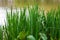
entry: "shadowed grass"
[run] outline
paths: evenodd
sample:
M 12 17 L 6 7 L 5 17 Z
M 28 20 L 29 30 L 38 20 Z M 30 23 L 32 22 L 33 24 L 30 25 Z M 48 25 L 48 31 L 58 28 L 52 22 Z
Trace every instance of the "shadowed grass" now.
M 0 40 L 3 40 L 3 31 L 0 25 Z

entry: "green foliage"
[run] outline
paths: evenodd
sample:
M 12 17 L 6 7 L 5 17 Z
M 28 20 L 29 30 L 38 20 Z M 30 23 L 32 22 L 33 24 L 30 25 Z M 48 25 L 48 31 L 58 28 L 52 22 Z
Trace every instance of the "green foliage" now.
M 43 33 L 39 33 L 41 39 L 42 38 L 43 40 L 47 40 L 47 36 Z
M 0 25 L 0 40 L 3 40 L 3 31 Z
M 9 12 L 7 11 L 7 15 L 6 16 L 7 16 L 7 24 L 5 26 L 3 26 L 4 29 L 2 29 L 0 28 L 0 34 L 1 35 L 0 38 L 1 40 L 3 40 L 3 38 L 2 38 L 3 36 L 7 36 L 4 38 L 4 40 L 60 40 L 60 31 L 59 31 L 60 29 L 59 28 L 60 28 L 60 8 L 58 8 L 57 10 L 54 10 L 52 9 L 53 10 L 47 11 L 46 15 L 45 15 L 45 11 L 38 8 L 38 5 L 35 6 L 33 7 L 32 8 L 28 7 L 28 13 L 25 12 L 27 11 L 26 8 L 20 9 L 19 13 L 18 10 L 16 9 L 16 13 L 15 12 L 13 12 L 13 9 L 11 8 L 11 12 Z M 28 16 L 26 14 L 30 14 Z M 4 35 L 3 35 L 3 32 L 4 32 Z M 3 30 L 4 30 L 4 31 Z M 2 34 L 2 35 L 1 34 Z
M 34 36 L 33 35 L 29 35 L 28 37 L 27 35 L 27 40 L 36 40 Z

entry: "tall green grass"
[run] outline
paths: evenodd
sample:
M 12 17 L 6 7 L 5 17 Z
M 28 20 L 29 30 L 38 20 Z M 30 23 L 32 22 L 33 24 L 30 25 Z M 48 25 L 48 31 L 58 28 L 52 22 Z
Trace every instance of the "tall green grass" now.
M 0 40 L 3 40 L 3 31 L 0 25 Z
M 56 9 L 58 10 L 53 10 L 53 9 L 49 11 L 46 12 L 46 16 L 45 13 L 45 11 L 38 8 L 38 5 L 37 5 L 33 7 L 32 8 L 28 7 L 28 16 L 25 14 L 27 14 L 26 11 L 27 11 L 25 7 L 22 9 L 21 8 L 19 12 L 16 8 L 16 13 L 12 11 L 14 10 L 11 8 L 11 12 L 8 12 L 7 10 L 6 14 L 8 15 L 6 15 L 7 21 L 6 25 L 5 26 L 4 25 L 2 30 L 0 27 L 0 33 L 1 37 L 0 35 L 0 40 L 4 40 L 2 39 L 7 40 L 60 40 L 60 8 Z M 4 35 L 4 39 L 3 37 Z

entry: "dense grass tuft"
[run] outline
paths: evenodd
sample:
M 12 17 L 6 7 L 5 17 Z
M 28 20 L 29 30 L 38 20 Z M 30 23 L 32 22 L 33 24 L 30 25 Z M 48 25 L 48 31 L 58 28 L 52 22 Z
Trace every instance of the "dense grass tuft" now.
M 60 30 L 59 32 L 60 28 L 60 9 L 58 8 L 57 10 L 53 10 L 53 9 L 49 11 L 46 12 L 46 16 L 45 14 L 45 11 L 38 8 L 37 4 L 36 6 L 32 7 L 33 8 L 28 7 L 28 8 L 26 11 L 26 8 L 20 9 L 20 10 L 19 12 L 16 8 L 16 13 L 12 11 L 14 10 L 11 8 L 11 12 L 7 12 L 9 11 L 5 12 L 7 13 L 6 17 L 7 15 L 7 23 L 4 27 L 3 25 L 3 29 L 0 28 L 0 40 L 4 40 L 2 39 L 7 40 L 60 40 Z M 27 11 L 28 9 L 28 13 L 25 12 Z M 27 17 L 26 13 L 27 14 L 29 15 Z M 5 38 L 2 37 L 5 36 Z M 3 35 L 3 33 L 4 33 L 4 34 Z

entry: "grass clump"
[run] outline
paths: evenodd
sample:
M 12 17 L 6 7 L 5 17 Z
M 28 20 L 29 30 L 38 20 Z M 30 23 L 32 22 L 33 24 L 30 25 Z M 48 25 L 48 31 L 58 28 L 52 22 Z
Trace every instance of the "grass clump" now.
M 59 31 L 60 29 L 59 29 L 60 28 L 60 9 L 54 10 L 52 9 L 53 10 L 47 11 L 46 15 L 45 15 L 45 11 L 38 8 L 38 6 L 37 5 L 31 8 L 30 7 L 28 7 L 28 13 L 26 13 L 26 8 L 20 9 L 20 11 L 17 11 L 17 9 L 16 9 L 16 13 L 15 12 L 13 12 L 13 9 L 11 8 L 11 12 L 9 12 L 7 11 L 7 15 L 6 15 L 7 16 L 7 24 L 5 25 L 4 29 L 2 29 L 0 30 L 1 33 L 0 34 L 1 36 L 0 38 L 1 38 L 1 40 L 2 40 L 3 38 L 1 38 L 2 36 L 6 36 L 4 40 L 6 39 L 6 40 L 60 40 L 60 31 Z M 2 30 L 6 30 L 4 31 L 5 35 L 2 34 Z M 28 14 L 29 16 L 25 15 Z M 1 34 L 2 34 L 2 35 Z

